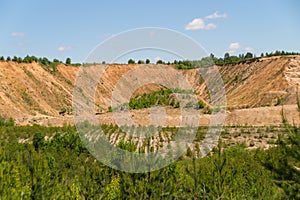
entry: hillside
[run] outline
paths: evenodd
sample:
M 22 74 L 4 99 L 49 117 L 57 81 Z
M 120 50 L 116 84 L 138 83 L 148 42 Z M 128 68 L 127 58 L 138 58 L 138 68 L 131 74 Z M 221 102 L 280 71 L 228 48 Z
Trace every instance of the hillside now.
M 298 122 L 299 118 L 296 112 L 296 97 L 297 87 L 300 82 L 300 56 L 286 56 L 278 57 L 262 58 L 256 61 L 247 61 L 234 65 L 218 66 L 219 70 L 222 75 L 227 95 L 228 112 L 227 121 L 228 124 L 277 124 L 281 122 L 280 113 L 282 104 L 287 106 L 283 107 L 289 110 L 288 115 L 289 119 Z M 2 117 L 13 117 L 18 124 L 39 123 L 47 125 L 49 123 L 59 125 L 63 123 L 72 123 L 72 93 L 75 80 L 79 67 L 69 66 L 61 64 L 57 66 L 56 70 L 50 70 L 36 63 L 29 64 L 12 62 L 0 61 L 0 82 L 1 86 L 0 95 L 0 112 Z M 100 81 L 96 96 L 96 102 L 98 106 L 96 112 L 101 113 L 99 116 L 103 123 L 113 123 L 111 117 L 111 113 L 106 113 L 110 104 L 112 92 L 120 77 L 132 69 L 137 68 L 142 65 L 135 64 L 129 65 L 113 64 L 108 66 L 103 76 Z M 184 75 L 194 88 L 197 94 L 198 98 L 203 100 L 209 105 L 209 96 L 206 90 L 205 84 L 195 70 L 178 70 Z M 150 84 L 138 89 L 135 94 L 149 93 L 162 88 L 162 86 Z M 147 110 L 140 110 L 136 111 L 132 111 L 135 121 L 141 121 L 145 122 Z M 209 119 L 209 115 L 203 115 L 203 123 Z M 171 113 L 179 113 L 175 109 L 168 111 Z

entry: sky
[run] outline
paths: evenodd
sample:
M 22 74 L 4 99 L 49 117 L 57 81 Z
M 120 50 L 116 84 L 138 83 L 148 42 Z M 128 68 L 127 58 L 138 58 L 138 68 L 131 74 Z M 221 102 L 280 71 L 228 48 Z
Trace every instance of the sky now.
M 259 55 L 263 52 L 269 52 L 280 50 L 300 52 L 300 28 L 299 24 L 300 14 L 300 0 L 267 0 L 237 1 L 229 0 L 225 1 L 209 0 L 204 1 L 198 0 L 181 1 L 175 0 L 153 0 L 149 1 L 141 0 L 85 0 L 61 1 L 55 0 L 44 1 L 32 0 L 0 0 L 0 17 L 1 21 L 0 36 L 0 56 L 20 56 L 33 55 L 38 57 L 57 58 L 63 61 L 69 56 L 73 62 L 82 63 L 97 46 L 111 37 L 128 30 L 146 27 L 155 27 L 173 30 L 188 36 L 202 46 L 207 52 L 219 57 L 223 57 L 226 51 L 235 56 L 249 51 Z M 131 56 L 135 59 L 144 59 L 149 58 L 153 61 L 159 59 L 168 60 L 174 57 L 158 51 L 154 52 L 145 51 L 144 53 L 133 53 L 119 60 L 122 62 Z

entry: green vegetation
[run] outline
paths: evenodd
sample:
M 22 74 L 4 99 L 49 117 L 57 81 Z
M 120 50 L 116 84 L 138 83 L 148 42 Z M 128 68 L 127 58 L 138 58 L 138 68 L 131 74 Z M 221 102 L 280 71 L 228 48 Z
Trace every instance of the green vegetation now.
M 221 142 L 213 151 L 213 155 L 203 158 L 195 158 L 193 150 L 189 149 L 186 157 L 160 170 L 148 173 L 132 174 L 115 170 L 104 165 L 94 159 L 85 148 L 77 134 L 75 128 L 70 126 L 60 127 L 25 126 L 21 127 L 9 126 L 0 126 L 0 199 L 140 199 L 278 199 L 300 199 L 300 174 L 298 168 L 300 167 L 299 148 L 299 128 L 285 123 L 287 135 L 279 137 L 275 146 L 267 150 L 247 150 L 244 145 L 236 145 L 224 149 Z M 125 142 L 121 141 L 118 146 L 128 151 L 135 151 L 137 146 L 134 142 Z M 120 130 L 115 126 L 102 125 L 102 128 L 106 134 L 116 133 Z M 161 131 L 177 131 L 173 128 L 166 128 Z
M 51 62 L 48 58 L 44 57 L 38 58 L 34 56 L 30 56 L 28 55 L 23 58 L 21 57 L 13 56 L 13 58 L 12 59 L 9 55 L 5 60 L 4 56 L 2 56 L 0 57 L 0 61 L 12 61 L 20 63 L 30 63 L 37 62 L 43 66 L 52 66 L 56 65 L 56 66 L 61 63 L 63 63 L 63 62 L 55 58 Z M 71 58 L 66 58 L 66 60 L 65 64 L 67 65 L 78 66 L 82 64 L 76 63 L 72 64 L 71 62 Z
M 129 103 L 128 105 L 130 109 L 138 109 L 149 108 L 153 106 L 170 106 L 174 108 L 178 108 L 180 107 L 180 103 L 176 97 L 177 94 L 193 94 L 193 91 L 178 89 L 180 88 L 177 88 L 173 89 L 163 89 L 150 93 L 145 93 L 141 95 L 137 95 L 130 99 Z M 196 103 L 194 103 L 191 101 L 186 103 L 185 108 L 191 108 L 200 109 L 205 108 L 206 104 L 202 101 L 201 100 Z M 186 99 L 187 98 L 189 98 L 189 95 L 187 95 Z
M 177 102 L 175 97 L 171 97 L 172 92 L 173 91 L 169 89 L 165 89 L 163 90 L 159 90 L 148 94 L 144 93 L 143 95 L 138 95 L 133 98 L 130 99 L 129 104 L 129 108 L 134 109 L 150 108 L 151 107 L 157 105 L 162 105 L 166 106 L 179 107 L 179 104 L 178 100 Z
M 177 69 L 195 69 L 195 67 L 192 62 L 188 61 L 176 61 L 175 59 L 174 64 Z
M 14 126 L 15 124 L 14 119 L 10 117 L 9 119 L 6 119 L 2 117 L 0 117 L 0 127 Z
M 265 57 L 280 56 L 296 55 L 300 55 L 300 53 L 295 52 L 291 52 L 281 51 L 276 50 L 276 51 L 269 53 L 261 53 L 260 57 L 255 57 L 257 56 L 250 52 L 248 52 L 245 54 L 239 54 L 238 56 L 232 55 L 225 53 L 223 58 L 218 58 L 211 54 L 207 57 L 205 57 L 200 60 L 195 60 L 193 61 L 187 60 L 180 61 L 174 60 L 174 63 L 168 62 L 167 63 L 162 60 L 157 60 L 155 64 L 161 64 L 174 65 L 178 69 L 192 69 L 200 67 L 206 67 L 214 65 L 225 65 L 236 64 L 247 61 L 255 61 L 259 58 Z M 0 56 L 0 61 L 12 61 L 20 63 L 30 63 L 37 62 L 44 66 L 50 66 L 52 67 L 59 64 L 63 62 L 55 58 L 51 61 L 45 57 L 38 58 L 34 56 L 27 55 L 23 58 L 15 56 L 14 55 L 12 59 L 9 55 L 5 60 L 4 56 Z M 136 61 L 132 59 L 128 59 L 128 64 L 150 64 L 150 59 Z M 72 66 L 80 66 L 80 63 L 71 63 L 71 58 L 66 58 L 65 64 Z M 98 64 L 96 63 L 85 63 L 82 65 L 86 66 Z M 102 64 L 105 64 L 105 61 L 102 61 Z
M 256 61 L 260 58 L 258 57 L 257 57 L 250 52 L 245 53 L 247 54 L 239 54 L 238 56 L 230 55 L 229 53 L 225 53 L 224 57 L 222 58 L 217 58 L 212 54 L 210 54 L 210 56 L 202 58 L 201 60 L 190 61 L 184 60 L 186 61 L 176 61 L 176 59 L 173 63 L 177 69 L 192 69 L 202 67 L 208 67 L 214 65 L 230 65 L 242 63 L 247 61 L 251 62 Z M 274 51 L 276 52 L 261 54 L 261 57 L 284 56 L 291 55 L 299 55 L 300 53 L 292 52 L 278 51 Z
M 71 65 L 71 58 L 67 58 L 65 63 L 68 65 Z
M 135 61 L 133 59 L 129 59 L 128 62 L 128 64 L 135 64 Z
M 139 59 L 138 64 L 144 64 L 146 63 L 142 60 L 140 60 Z

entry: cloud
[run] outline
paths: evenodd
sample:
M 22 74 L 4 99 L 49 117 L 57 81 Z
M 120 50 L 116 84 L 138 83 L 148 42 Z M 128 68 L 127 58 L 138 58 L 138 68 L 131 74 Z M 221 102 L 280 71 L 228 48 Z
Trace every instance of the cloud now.
M 239 43 L 237 42 L 232 43 L 230 44 L 228 49 L 230 53 L 234 53 L 235 52 L 241 47 Z
M 25 35 L 25 33 L 23 32 L 13 32 L 12 31 L 11 36 L 16 37 L 24 37 Z
M 62 47 L 58 47 L 57 50 L 61 52 L 72 50 L 74 48 L 71 46 L 60 46 Z
M 190 22 L 185 26 L 185 30 L 208 30 L 215 29 L 217 26 L 214 24 L 213 23 L 205 24 L 204 20 L 200 18 L 196 18 Z
M 252 47 L 245 47 L 245 51 L 253 51 L 255 49 Z
M 205 29 L 207 30 L 211 30 L 216 28 L 218 26 L 214 25 L 216 24 L 210 23 L 206 25 Z
M 212 19 L 223 18 L 227 18 L 227 14 L 226 13 L 222 14 L 219 14 L 216 10 L 216 12 L 212 14 L 205 17 L 207 19 Z

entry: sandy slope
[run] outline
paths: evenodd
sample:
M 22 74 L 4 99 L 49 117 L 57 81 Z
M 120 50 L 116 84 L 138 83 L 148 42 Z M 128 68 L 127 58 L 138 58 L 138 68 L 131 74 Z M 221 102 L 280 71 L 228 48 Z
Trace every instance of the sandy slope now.
M 227 97 L 228 108 L 226 124 L 251 124 L 255 125 L 274 124 L 281 124 L 281 106 L 273 106 L 280 102 L 285 105 L 286 114 L 290 121 L 299 122 L 299 116 L 295 106 L 297 88 L 300 82 L 300 56 L 288 56 L 286 57 L 280 57 L 264 58 L 254 62 L 246 62 L 233 66 L 230 65 L 226 66 L 218 67 L 223 79 Z M 14 117 L 19 124 L 36 123 L 58 125 L 65 123 L 72 123 L 72 116 L 67 115 L 63 116 L 59 114 L 65 108 L 71 110 L 72 102 L 73 87 L 79 68 L 70 66 L 59 65 L 56 72 L 48 70 L 36 63 L 29 64 L 0 61 L 0 116 L 7 117 Z M 122 76 L 132 70 L 140 67 L 142 65 L 106 65 L 105 67 L 104 74 L 98 79 L 99 83 L 95 97 L 97 106 L 94 112 L 103 113 L 96 117 L 100 117 L 101 123 L 114 123 L 110 113 L 105 113 L 111 101 L 111 97 L 116 85 Z M 196 70 L 178 71 L 182 73 L 194 88 L 199 99 L 203 99 L 209 103 L 209 96 L 207 92 L 205 83 L 201 82 L 201 77 Z M 148 110 L 142 110 L 140 111 L 132 111 L 132 117 L 137 124 L 145 124 L 149 121 Z M 178 120 L 179 112 L 175 110 L 168 110 L 169 118 L 166 125 L 175 125 Z M 135 93 L 152 92 L 164 86 L 149 84 L 138 89 Z M 201 118 L 201 124 L 206 124 L 209 120 L 209 115 L 203 115 Z M 95 72 L 100 68 L 104 66 L 99 65 L 95 67 Z

